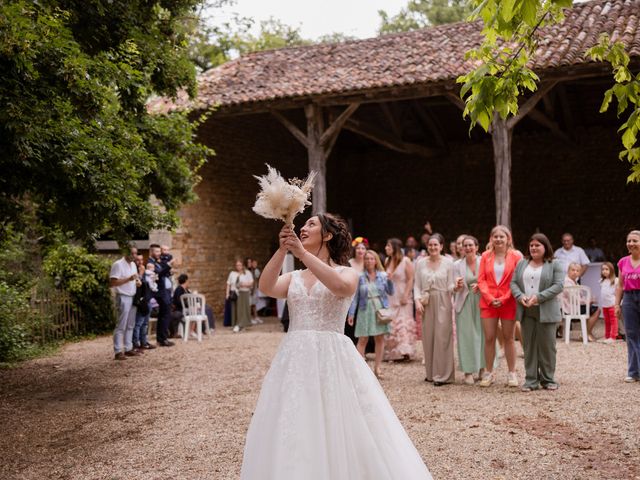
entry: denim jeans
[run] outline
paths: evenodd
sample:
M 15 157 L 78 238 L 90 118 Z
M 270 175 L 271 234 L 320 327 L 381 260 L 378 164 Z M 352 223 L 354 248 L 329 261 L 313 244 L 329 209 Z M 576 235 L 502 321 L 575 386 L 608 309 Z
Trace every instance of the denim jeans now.
M 626 290 L 623 297 L 622 310 L 626 334 L 626 339 L 628 354 L 628 376 L 640 379 L 640 290 Z
M 133 340 L 132 340 L 134 347 L 138 347 L 146 345 L 148 342 L 147 336 L 148 328 L 148 324 L 150 315 L 149 313 L 145 315 L 136 314 L 135 325 L 133 331 Z

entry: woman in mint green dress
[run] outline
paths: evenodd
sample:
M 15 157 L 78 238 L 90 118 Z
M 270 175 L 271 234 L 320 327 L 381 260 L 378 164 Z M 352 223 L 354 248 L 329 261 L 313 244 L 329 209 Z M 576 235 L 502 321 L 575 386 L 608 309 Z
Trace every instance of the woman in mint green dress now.
M 479 304 L 480 294 L 477 284 L 480 258 L 477 254 L 478 248 L 478 240 L 471 236 L 466 236 L 463 241 L 463 250 L 465 256 L 454 264 L 455 291 L 456 332 L 457 336 L 459 367 L 465 374 L 465 383 L 470 385 L 474 383 L 473 373 L 477 373 L 481 376 L 485 367 L 484 346 L 484 338 Z
M 364 269 L 359 278 L 358 287 L 350 308 L 348 318 L 349 325 L 353 325 L 354 315 L 357 308 L 355 335 L 358 339 L 357 348 L 360 354 L 365 358 L 365 349 L 370 336 L 374 337 L 375 347 L 375 355 L 374 372 L 377 377 L 381 378 L 380 366 L 382 361 L 384 349 L 384 335 L 390 333 L 390 325 L 379 323 L 376 316 L 376 311 L 381 308 L 389 308 L 388 295 L 393 294 L 393 285 L 383 268 L 378 254 L 372 250 L 367 250 L 364 259 Z

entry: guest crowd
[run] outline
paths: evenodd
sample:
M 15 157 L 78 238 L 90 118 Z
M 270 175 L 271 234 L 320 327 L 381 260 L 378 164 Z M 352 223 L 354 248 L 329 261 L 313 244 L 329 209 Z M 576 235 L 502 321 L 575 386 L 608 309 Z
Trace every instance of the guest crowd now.
M 179 337 L 179 326 L 184 324 L 184 318 L 182 296 L 191 293 L 188 275 L 182 274 L 177 277 L 177 286 L 174 285 L 172 269 L 174 260 L 167 246 L 152 244 L 149 247 L 149 256 L 146 262 L 136 247 L 131 246 L 125 256 L 113 263 L 110 273 L 110 286 L 114 289 L 116 309 L 118 317 L 113 338 L 115 359 L 120 360 L 141 355 L 144 351 L 157 348 L 148 339 L 149 322 L 152 314 L 157 317 L 156 336 L 157 346 L 170 347 L 175 345 L 169 338 Z M 204 308 L 207 319 L 207 331 L 212 331 L 215 327 L 212 309 L 206 304 Z M 189 332 L 183 329 L 181 335 L 197 336 L 195 322 Z
M 562 236 L 562 247 L 554 251 L 548 238 L 542 233 L 532 234 L 523 252 L 515 248 L 510 230 L 502 224 L 494 227 L 482 252 L 477 238 L 462 234 L 449 244 L 449 252 L 445 254 L 445 241 L 442 235 L 431 232 L 429 223 L 421 240 L 424 247 L 421 251 L 415 238 L 410 236 L 404 244 L 397 238 L 390 238 L 380 253 L 371 249 L 366 238 L 354 238 L 351 266 L 362 273 L 347 319 L 345 333 L 353 337 L 359 351 L 364 357 L 371 336 L 375 353 L 374 373 L 381 378 L 383 361 L 410 361 L 415 357 L 417 340 L 421 337 L 424 356 L 425 380 L 439 386 L 452 383 L 455 377 L 454 349 L 457 343 L 458 368 L 464 373 L 464 384 L 488 387 L 498 381 L 494 371 L 498 361 L 497 351 L 502 348 L 507 366 L 506 385 L 528 392 L 539 389 L 556 390 L 556 338 L 564 336 L 561 321 L 586 316 L 587 341 L 594 341 L 593 328 L 602 312 L 605 324 L 603 343 L 612 343 L 626 339 L 619 331 L 619 323 L 623 318 L 628 352 L 628 369 L 625 382 L 640 381 L 640 231 L 631 231 L 627 238 L 628 255 L 618 262 L 618 278 L 613 264 L 606 261 L 604 254 L 591 238 L 586 251 L 574 244 L 573 236 L 567 233 Z M 591 297 L 589 289 L 579 284 L 590 262 L 602 261 L 599 297 Z M 516 372 L 516 338 L 521 343 L 524 354 L 525 379 L 521 381 Z M 571 310 L 571 302 L 577 303 L 579 308 Z
M 353 255 L 349 262 L 361 275 L 345 324 L 345 333 L 353 339 L 361 355 L 374 350 L 374 375 L 382 378 L 382 361 L 405 362 L 415 359 L 417 340 L 422 340 L 426 381 L 440 387 L 455 381 L 454 349 L 457 345 L 458 368 L 464 373 L 464 384 L 489 387 L 497 381 L 495 370 L 502 350 L 507 364 L 506 385 L 528 392 L 539 389 L 556 390 L 556 339 L 571 332 L 563 331 L 562 320 L 570 328 L 572 318 L 587 317 L 584 341 L 595 341 L 593 329 L 601 313 L 604 318 L 604 344 L 626 340 L 628 355 L 627 383 L 640 381 L 640 231 L 634 230 L 627 235 L 626 244 L 629 254 L 617 262 L 617 270 L 591 238 L 587 250 L 576 246 L 572 234 L 562 234 L 562 246 L 554 251 L 550 241 L 543 233 L 533 233 L 522 252 L 516 249 L 510 229 L 500 224 L 491 230 L 485 247 L 474 236 L 462 234 L 449 244 L 446 254 L 444 236 L 432 232 L 428 221 L 420 245 L 413 236 L 404 241 L 391 237 L 379 252 L 370 246 L 366 238 L 356 237 L 353 241 Z M 147 335 L 151 312 L 157 312 L 157 346 L 172 347 L 171 337 L 196 334 L 179 327 L 184 323 L 182 296 L 191 292 L 187 274 L 179 275 L 175 286 L 172 272 L 173 258 L 167 247 L 152 244 L 146 263 L 135 247 L 112 265 L 109 285 L 114 288 L 118 319 L 113 338 L 115 360 L 123 360 L 154 348 Z M 257 312 L 270 305 L 257 288 L 260 271 L 256 259 L 237 260 L 226 281 L 224 323 L 238 333 L 252 324 L 262 323 Z M 581 286 L 581 280 L 591 262 L 602 262 L 598 298 L 591 296 L 588 287 Z M 516 373 L 516 338 L 524 351 L 524 382 Z M 215 328 L 212 309 L 205 306 L 209 332 Z

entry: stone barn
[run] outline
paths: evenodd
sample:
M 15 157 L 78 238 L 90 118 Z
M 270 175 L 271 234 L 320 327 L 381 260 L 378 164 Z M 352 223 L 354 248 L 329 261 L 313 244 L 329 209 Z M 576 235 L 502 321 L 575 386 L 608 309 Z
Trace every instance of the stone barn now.
M 622 146 L 617 129 L 622 122 L 614 113 L 599 114 L 604 91 L 613 84 L 610 66 L 585 59 L 585 52 L 603 32 L 626 44 L 637 72 L 640 61 L 640 0 L 598 0 L 579 4 L 567 11 L 564 23 L 541 30 L 533 67 L 541 80 L 537 93 L 523 100 L 518 117 L 507 122 L 494 122 L 491 136 L 463 120 L 456 78 L 470 69 L 464 53 L 481 42 L 480 24 L 463 22 L 364 40 L 282 49 L 251 54 L 201 74 L 195 111 L 214 110 L 198 134 L 217 153 L 201 171 L 202 181 L 196 190 L 200 200 L 182 209 L 182 225 L 173 238 L 173 247 L 194 284 L 220 312 L 226 279 L 236 257 L 254 256 L 263 265 L 277 246 L 278 223 L 260 218 L 251 211 L 258 188 L 253 175 L 266 173 L 265 162 L 279 169 L 287 177 L 304 177 L 311 168 L 322 175 L 313 197 L 314 210 L 336 212 L 349 220 L 353 233 L 383 244 L 386 238 L 421 234 L 426 219 L 449 240 L 461 233 L 473 233 L 483 242 L 497 220 L 511 224 L 518 247 L 536 230 L 546 233 L 557 248 L 562 232 L 571 231 L 581 246 L 592 236 L 612 259 L 623 253 L 625 232 L 640 225 L 640 185 L 625 182 L 631 165 L 617 159 Z M 158 110 L 187 106 L 185 100 L 169 103 L 162 100 L 152 106 Z

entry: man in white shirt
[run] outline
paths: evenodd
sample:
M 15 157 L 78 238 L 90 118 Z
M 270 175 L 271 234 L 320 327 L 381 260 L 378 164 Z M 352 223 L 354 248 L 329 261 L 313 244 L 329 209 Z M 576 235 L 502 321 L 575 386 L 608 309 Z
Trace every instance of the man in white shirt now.
M 574 263 L 581 265 L 580 278 L 585 272 L 590 262 L 584 250 L 579 247 L 574 245 L 574 239 L 571 233 L 566 233 L 562 235 L 562 248 L 557 249 L 554 254 L 556 259 L 560 261 L 562 265 L 565 276 L 568 270 L 569 264 Z
M 136 314 L 136 308 L 133 304 L 133 299 L 135 295 L 137 286 L 138 278 L 137 269 L 134 261 L 137 254 L 137 248 L 130 247 L 128 253 L 119 260 L 113 263 L 110 272 L 110 287 L 114 289 L 116 294 L 115 298 L 118 315 L 118 319 L 113 338 L 114 344 L 115 360 L 125 360 L 127 356 L 136 356 L 140 354 L 134 350 L 132 340 Z

